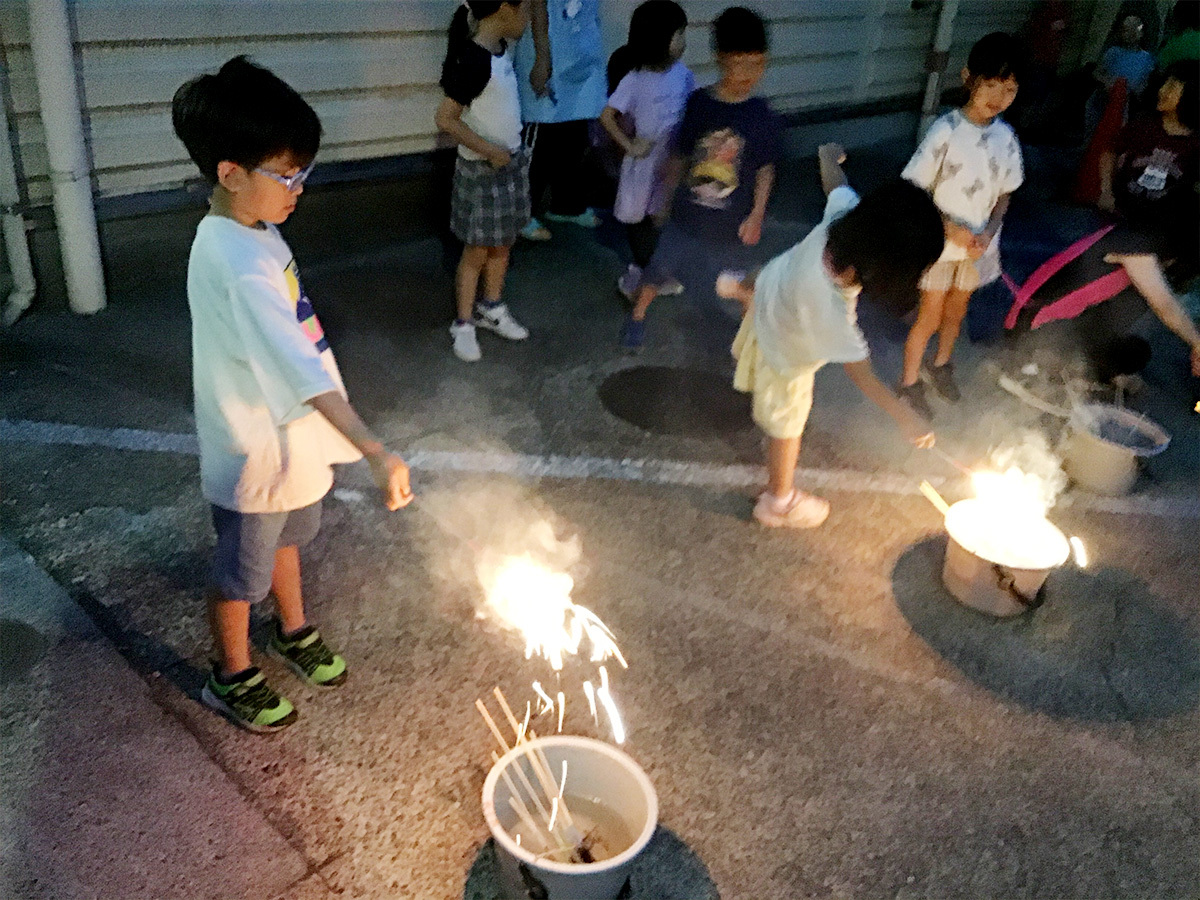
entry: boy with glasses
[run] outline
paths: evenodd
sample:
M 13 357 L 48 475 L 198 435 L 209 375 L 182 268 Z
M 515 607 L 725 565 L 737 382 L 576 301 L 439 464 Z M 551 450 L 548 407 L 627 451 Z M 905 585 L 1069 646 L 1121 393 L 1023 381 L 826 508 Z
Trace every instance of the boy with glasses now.
M 306 617 L 302 600 L 299 549 L 318 533 L 322 499 L 332 485 L 331 465 L 365 458 L 390 510 L 412 501 L 406 464 L 382 446 L 349 404 L 334 357 L 300 281 L 297 266 L 277 228 L 294 210 L 320 143 L 320 119 L 298 93 L 267 70 L 237 56 L 215 73 L 199 76 L 177 90 L 172 107 L 174 129 L 213 190 L 209 214 L 200 222 L 189 258 L 187 291 L 193 326 L 193 379 L 202 493 L 211 504 L 217 540 L 208 605 L 217 659 L 202 691 L 202 700 L 239 726 L 260 733 L 278 732 L 298 718 L 292 704 L 270 687 L 249 657 L 249 606 L 274 593 L 278 614 L 268 649 L 308 683 L 329 688 L 346 680 L 346 662 L 328 647 Z

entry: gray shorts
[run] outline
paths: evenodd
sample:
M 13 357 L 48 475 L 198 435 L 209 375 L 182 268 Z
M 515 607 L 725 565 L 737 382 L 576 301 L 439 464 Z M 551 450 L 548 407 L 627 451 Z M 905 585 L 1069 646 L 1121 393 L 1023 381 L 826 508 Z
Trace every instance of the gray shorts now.
M 243 513 L 212 505 L 212 517 L 217 536 L 212 572 L 213 584 L 227 600 L 242 600 L 253 603 L 263 600 L 270 591 L 276 551 L 282 547 L 305 546 L 313 540 L 319 531 L 322 505 L 319 501 L 301 509 L 275 513 Z

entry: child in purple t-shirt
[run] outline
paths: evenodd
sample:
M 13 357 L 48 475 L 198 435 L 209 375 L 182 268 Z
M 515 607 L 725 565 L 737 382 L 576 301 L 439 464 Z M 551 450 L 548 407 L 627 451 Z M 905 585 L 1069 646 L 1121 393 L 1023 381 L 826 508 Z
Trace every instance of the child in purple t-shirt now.
M 688 98 L 696 86 L 692 72 L 679 61 L 685 49 L 686 14 L 674 0 L 648 0 L 637 7 L 631 19 L 628 42 L 621 52 L 631 68 L 621 79 L 600 116 L 601 124 L 624 153 L 614 211 L 616 219 L 626 225 L 633 262 L 618 282 L 619 290 L 631 299 L 640 282 L 643 268 L 648 264 L 658 244 L 662 212 L 667 204 L 669 187 L 665 172 L 676 130 Z M 659 288 L 662 293 L 677 292 L 683 288 L 678 282 Z

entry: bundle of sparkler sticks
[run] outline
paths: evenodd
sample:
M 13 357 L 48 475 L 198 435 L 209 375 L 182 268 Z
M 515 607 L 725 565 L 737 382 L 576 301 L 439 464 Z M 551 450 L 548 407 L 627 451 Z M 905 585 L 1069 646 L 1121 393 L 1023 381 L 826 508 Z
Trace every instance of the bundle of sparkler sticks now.
M 500 773 L 509 793 L 508 804 L 520 821 L 528 838 L 537 841 L 541 846 L 526 848 L 542 857 L 578 863 L 594 862 L 590 848 L 590 837 L 578 828 L 567 806 L 564 794 L 568 773 L 567 760 L 562 761 L 560 780 L 556 782 L 550 764 L 541 748 L 530 743 L 538 736 L 529 726 L 531 707 L 527 704 L 524 720 L 519 723 L 500 688 L 495 687 L 493 693 L 514 734 L 512 746 L 506 739 L 482 700 L 477 699 L 475 705 L 504 754 L 515 748 L 525 747 L 523 754 Z M 500 754 L 493 750 L 491 756 L 494 764 L 500 762 Z

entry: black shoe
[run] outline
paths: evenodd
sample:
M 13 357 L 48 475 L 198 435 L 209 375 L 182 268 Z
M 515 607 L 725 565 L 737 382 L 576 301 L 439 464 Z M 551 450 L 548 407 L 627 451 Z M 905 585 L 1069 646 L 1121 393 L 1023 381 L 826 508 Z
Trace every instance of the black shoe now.
M 957 402 L 961 399 L 961 394 L 953 378 L 953 363 L 926 368 L 926 372 L 933 387 L 944 399 L 952 403 Z
M 928 421 L 934 417 L 925 395 L 924 385 L 919 381 L 910 386 L 901 386 L 896 389 L 897 395 L 909 404 L 916 413 Z

